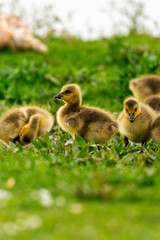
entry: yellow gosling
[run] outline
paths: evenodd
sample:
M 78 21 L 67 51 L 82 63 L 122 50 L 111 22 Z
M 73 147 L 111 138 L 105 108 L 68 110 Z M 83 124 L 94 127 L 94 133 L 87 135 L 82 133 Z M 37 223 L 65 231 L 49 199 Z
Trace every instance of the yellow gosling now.
M 81 91 L 79 86 L 75 84 L 69 84 L 62 87 L 60 94 L 56 95 L 55 98 L 59 98 L 65 102 L 65 105 L 60 108 L 57 113 L 57 120 L 61 128 L 65 131 L 69 132 L 74 140 L 76 134 L 80 136 L 87 142 L 94 140 L 96 144 L 101 143 L 106 143 L 118 130 L 118 126 L 116 122 L 113 118 L 110 113 L 95 107 L 82 106 L 81 104 L 82 100 L 81 95 Z
M 4 144 L 8 145 L 10 141 L 14 142 L 18 141 L 23 145 L 30 143 L 31 139 L 36 139 L 37 137 L 45 135 L 45 133 L 50 131 L 53 126 L 54 122 L 54 119 L 51 114 L 47 111 L 41 108 L 34 106 L 26 106 L 22 107 L 16 108 L 9 110 L 3 114 L 0 120 L 0 139 Z
M 124 107 L 123 111 L 119 116 L 118 120 L 120 133 L 123 134 L 125 142 L 125 146 L 129 145 L 128 144 L 128 140 L 129 140 L 136 143 L 142 143 L 142 145 L 149 141 L 151 137 L 151 126 L 156 115 L 154 111 L 148 106 L 146 106 L 138 102 L 135 98 L 129 97 L 124 102 Z
M 140 101 L 143 101 L 146 97 L 157 94 L 160 94 L 160 76 L 152 75 L 147 75 L 136 79 L 131 80 L 129 84 L 129 87 L 135 97 L 136 98 Z

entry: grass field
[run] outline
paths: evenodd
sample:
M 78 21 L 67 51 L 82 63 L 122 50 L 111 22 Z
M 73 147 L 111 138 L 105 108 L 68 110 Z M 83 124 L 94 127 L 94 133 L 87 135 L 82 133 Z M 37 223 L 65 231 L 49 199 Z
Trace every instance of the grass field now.
M 143 153 L 139 155 L 140 145 L 124 147 L 123 137 L 117 134 L 110 143 L 100 146 L 100 152 L 96 147 L 88 145 L 78 136 L 73 144 L 63 145 L 71 137 L 59 129 L 56 122 L 53 137 L 48 135 L 35 141 L 30 145 L 24 148 L 20 145 L 11 144 L 8 150 L 1 143 L 0 148 L 0 239 L 31 240 L 68 240 L 73 239 L 112 240 L 123 240 L 138 239 L 143 240 L 160 239 L 160 163 L 160 147 L 150 142 Z M 116 117 L 123 108 L 123 99 L 131 94 L 128 88 L 128 81 L 143 74 L 151 73 L 160 75 L 160 40 L 152 37 L 143 35 L 137 36 L 130 36 L 124 37 L 114 37 L 110 39 L 104 39 L 97 41 L 84 42 L 76 39 L 65 39 L 48 37 L 45 41 L 48 46 L 49 50 L 46 54 L 31 52 L 18 52 L 7 50 L 0 53 L 0 113 L 12 106 L 24 104 L 31 104 L 45 105 L 55 115 L 57 110 L 61 105 L 60 101 L 54 99 L 54 95 L 58 94 L 63 84 L 75 82 L 81 86 L 84 104 L 109 109 Z

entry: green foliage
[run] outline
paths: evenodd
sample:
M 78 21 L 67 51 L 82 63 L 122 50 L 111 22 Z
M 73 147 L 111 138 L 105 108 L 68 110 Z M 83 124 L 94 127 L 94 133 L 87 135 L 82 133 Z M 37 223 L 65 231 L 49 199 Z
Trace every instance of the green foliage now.
M 33 141 L 30 145 L 23 147 L 19 144 L 11 144 L 9 149 L 0 144 L 0 206 L 1 210 L 0 223 L 0 238 L 5 239 L 59 239 L 106 239 L 106 235 L 111 239 L 159 239 L 159 221 L 160 217 L 157 210 L 159 203 L 160 195 L 159 191 L 160 181 L 159 171 L 160 147 L 151 142 L 144 148 L 144 152 L 140 154 L 141 145 L 129 145 L 125 149 L 122 136 L 118 134 L 108 143 L 98 147 L 92 142 L 89 146 L 81 137 L 76 136 L 73 144 L 66 144 L 70 137 L 68 133 L 64 133 L 56 124 L 51 135 L 47 134 L 43 137 Z M 145 35 L 136 36 L 131 35 L 127 37 L 114 37 L 110 39 L 103 39 L 98 41 L 84 42 L 74 38 L 69 40 L 48 37 L 45 41 L 50 50 L 45 54 L 32 52 L 16 52 L 9 50 L 1 52 L 0 71 L 0 99 L 1 113 L 9 107 L 19 104 L 32 104 L 45 105 L 54 115 L 62 103 L 54 99 L 54 95 L 58 94 L 63 84 L 74 82 L 78 83 L 82 89 L 83 103 L 108 109 L 118 115 L 123 107 L 123 99 L 132 93 L 128 89 L 129 80 L 146 73 L 160 74 L 159 61 L 160 53 L 159 40 Z M 134 227 L 139 230 L 132 231 Z

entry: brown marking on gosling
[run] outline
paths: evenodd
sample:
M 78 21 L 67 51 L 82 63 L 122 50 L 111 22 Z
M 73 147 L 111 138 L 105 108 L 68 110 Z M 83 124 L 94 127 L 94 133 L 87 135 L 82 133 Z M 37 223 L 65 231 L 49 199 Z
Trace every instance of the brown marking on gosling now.
M 131 98 L 127 100 L 127 102 L 126 100 L 124 104 L 131 110 L 132 108 L 134 111 L 134 105 L 136 108 L 137 102 L 134 100 L 136 99 Z
M 160 113 L 160 96 L 158 95 L 154 95 L 150 96 L 144 99 L 143 103 L 149 106 L 158 113 L 159 111 Z
M 87 143 L 93 140 L 97 143 L 104 143 L 108 141 L 118 130 L 118 126 L 116 122 L 113 118 L 110 113 L 95 107 L 81 106 L 82 99 L 81 96 L 81 91 L 79 86 L 75 84 L 69 84 L 62 87 L 60 94 L 56 95 L 55 98 L 61 98 L 66 104 L 60 108 L 57 113 L 57 120 L 59 124 L 63 130 L 69 132 L 74 140 L 76 134 L 84 138 Z

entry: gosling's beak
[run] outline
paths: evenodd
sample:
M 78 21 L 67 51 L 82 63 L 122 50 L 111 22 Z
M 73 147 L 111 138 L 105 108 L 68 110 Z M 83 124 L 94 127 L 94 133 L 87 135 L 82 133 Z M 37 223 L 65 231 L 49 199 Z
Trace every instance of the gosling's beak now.
M 134 122 L 135 118 L 134 114 L 130 114 L 129 117 L 130 122 Z
M 56 95 L 53 97 L 60 99 L 63 97 L 62 93 L 60 93 Z

